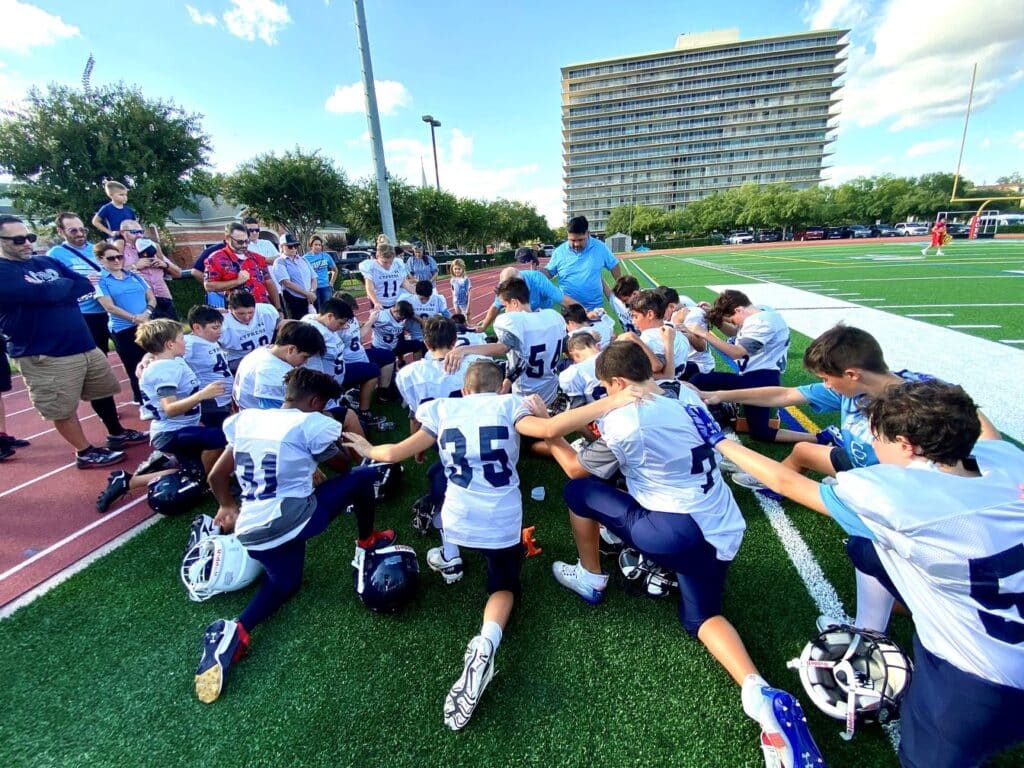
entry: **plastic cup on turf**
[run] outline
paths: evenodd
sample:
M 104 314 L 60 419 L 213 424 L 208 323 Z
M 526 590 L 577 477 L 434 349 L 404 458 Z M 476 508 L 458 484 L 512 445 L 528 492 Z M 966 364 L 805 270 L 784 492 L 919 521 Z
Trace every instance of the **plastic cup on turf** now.
M 538 501 L 543 501 L 545 498 L 545 489 L 543 486 L 539 486 L 532 489 L 531 494 L 531 499 Z

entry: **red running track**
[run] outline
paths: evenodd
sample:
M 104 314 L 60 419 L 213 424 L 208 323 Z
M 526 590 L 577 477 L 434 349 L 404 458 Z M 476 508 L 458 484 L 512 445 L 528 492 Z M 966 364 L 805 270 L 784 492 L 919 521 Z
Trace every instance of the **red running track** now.
M 51 423 L 42 421 L 31 405 L 21 376 L 14 376 L 12 391 L 3 395 L 8 433 L 31 441 L 31 447 L 18 449 L 16 455 L 0 463 L 0 609 L 66 570 L 114 540 L 132 531 L 153 516 L 142 491 L 135 491 L 105 515 L 97 515 L 94 500 L 105 486 L 109 470 L 120 467 L 131 470 L 151 452 L 147 444 L 128 447 L 126 461 L 112 468 L 80 470 L 74 466 L 74 451 L 56 432 Z M 123 426 L 147 431 L 146 423 L 139 420 L 137 406 L 130 405 L 131 392 L 118 357 L 112 352 L 108 357 L 122 384 L 122 392 L 115 397 Z M 493 299 L 499 267 L 472 273 L 474 318 L 481 318 Z M 88 403 L 81 403 L 79 413 L 86 436 L 96 445 L 105 445 L 106 431 Z M 448 280 L 437 282 L 451 303 Z M 362 322 L 368 313 L 365 298 L 358 316 Z

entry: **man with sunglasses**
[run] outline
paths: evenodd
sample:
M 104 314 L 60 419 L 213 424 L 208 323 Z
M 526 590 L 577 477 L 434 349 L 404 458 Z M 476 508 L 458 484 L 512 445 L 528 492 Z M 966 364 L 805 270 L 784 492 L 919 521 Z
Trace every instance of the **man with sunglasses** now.
M 121 390 L 105 355 L 98 349 L 78 306 L 78 297 L 93 293 L 91 282 L 57 260 L 32 254 L 37 235 L 29 233 L 21 219 L 10 215 L 0 215 L 0 330 L 11 339 L 11 354 L 20 367 L 33 405 L 43 418 L 52 422 L 60 435 L 77 450 L 76 463 L 79 468 L 101 467 L 123 461 L 125 453 L 112 448 L 146 440 L 145 436 L 132 430 L 117 432 L 103 419 L 110 435 L 107 448 L 93 446 L 85 436 L 77 412 L 79 400 L 90 400 L 100 414 L 96 404 L 114 409 L 112 396 Z M 118 424 L 115 410 L 112 424 Z
M 179 320 L 171 294 L 166 282 L 165 273 L 169 273 L 173 279 L 181 276 L 181 269 L 164 255 L 156 243 L 146 238 L 143 228 L 136 220 L 128 219 L 121 222 L 120 232 L 124 239 L 124 268 L 140 275 L 152 290 L 157 304 L 151 319 L 164 318 Z
M 251 294 L 258 303 L 268 303 L 280 311 L 280 299 L 275 282 L 264 257 L 258 253 L 249 251 L 249 238 L 244 224 L 234 222 L 226 226 L 225 246 L 209 255 L 205 263 L 205 279 L 204 286 L 207 292 L 218 292 L 226 295 L 236 290 L 243 290 Z
M 278 250 L 271 241 L 260 238 L 261 228 L 256 218 L 252 217 L 245 217 L 243 221 L 249 241 L 248 252 L 260 254 L 270 266 L 279 256 Z
M 63 242 L 50 248 L 46 255 L 60 262 L 88 280 L 95 287 L 98 283 L 102 266 L 93 253 L 92 247 L 87 238 L 87 230 L 79 216 L 71 212 L 61 212 L 56 218 L 55 223 L 58 234 L 63 238 Z M 79 297 L 78 302 L 79 307 L 99 350 L 107 355 L 111 338 L 108 326 L 109 317 L 96 298 L 94 292 Z

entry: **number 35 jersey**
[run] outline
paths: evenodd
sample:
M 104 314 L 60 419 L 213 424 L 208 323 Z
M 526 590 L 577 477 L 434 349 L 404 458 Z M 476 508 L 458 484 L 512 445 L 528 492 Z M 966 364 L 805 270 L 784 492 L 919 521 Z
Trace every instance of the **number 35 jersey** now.
M 439 453 L 448 481 L 441 517 L 446 539 L 457 545 L 485 549 L 498 549 L 512 546 L 521 540 L 522 503 L 516 466 L 521 442 L 514 426 L 520 419 L 531 414 L 520 396 L 480 393 L 458 398 L 442 398 L 422 403 L 415 412 L 423 430 L 436 437 Z
M 1024 503 L 1019 485 L 1024 477 L 1024 452 L 1004 440 L 979 440 L 972 451 L 981 477 L 965 477 L 943 472 L 922 460 L 905 468 L 885 463 L 838 473 L 836 486 L 822 490 L 822 500 L 841 523 L 843 515 L 855 514 L 870 532 L 882 564 L 914 616 L 915 627 L 924 647 L 957 668 L 993 682 L 1024 690 Z
M 318 463 L 336 453 L 342 425 L 321 413 L 307 413 L 296 409 L 245 410 L 228 418 L 223 427 L 229 450 L 233 452 L 237 476 L 242 490 L 240 511 L 235 531 L 242 543 L 249 549 L 267 549 L 279 546 L 294 538 L 313 514 L 316 505 L 312 477 Z

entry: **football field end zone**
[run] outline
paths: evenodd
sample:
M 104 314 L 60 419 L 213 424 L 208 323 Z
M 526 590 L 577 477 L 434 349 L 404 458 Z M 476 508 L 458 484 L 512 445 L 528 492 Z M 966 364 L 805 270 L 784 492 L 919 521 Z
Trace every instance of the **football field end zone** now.
M 774 283 L 747 283 L 707 286 L 718 292 L 728 289 L 743 290 L 755 304 L 763 304 L 779 310 L 791 328 L 813 339 L 840 321 L 872 333 L 879 342 L 892 369 L 908 369 L 929 374 L 963 386 L 1000 430 L 1018 441 L 1024 440 L 1024 406 L 1017 390 L 1008 384 L 1013 380 L 1013 371 L 1024 371 L 1024 351 L 907 317 Z

